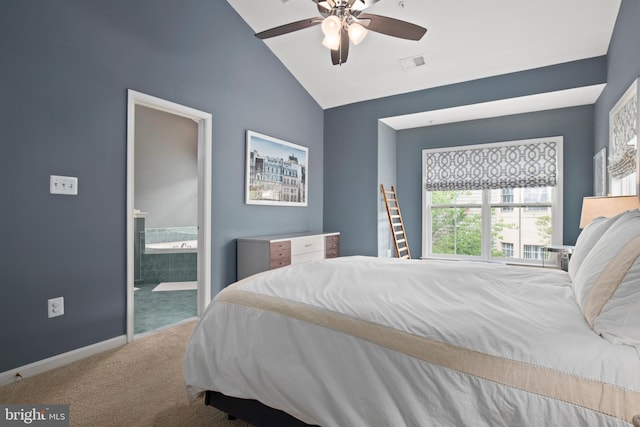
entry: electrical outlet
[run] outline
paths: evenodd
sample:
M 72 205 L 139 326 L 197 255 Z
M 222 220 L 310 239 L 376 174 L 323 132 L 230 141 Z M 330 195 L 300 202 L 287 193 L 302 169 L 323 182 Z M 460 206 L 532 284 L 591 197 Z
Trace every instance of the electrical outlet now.
M 48 317 L 50 318 L 64 315 L 64 297 L 53 298 L 48 300 Z
M 78 195 L 78 177 L 73 177 L 52 175 L 50 177 L 50 194 L 74 195 Z

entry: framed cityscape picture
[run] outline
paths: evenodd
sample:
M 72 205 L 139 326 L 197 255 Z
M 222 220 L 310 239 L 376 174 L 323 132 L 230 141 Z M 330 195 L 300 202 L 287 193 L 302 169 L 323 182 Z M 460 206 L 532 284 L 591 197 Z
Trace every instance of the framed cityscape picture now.
M 245 203 L 249 204 L 266 205 L 295 206 L 304 207 L 308 206 L 308 148 L 252 131 L 247 131 L 246 142 L 246 167 L 245 190 Z

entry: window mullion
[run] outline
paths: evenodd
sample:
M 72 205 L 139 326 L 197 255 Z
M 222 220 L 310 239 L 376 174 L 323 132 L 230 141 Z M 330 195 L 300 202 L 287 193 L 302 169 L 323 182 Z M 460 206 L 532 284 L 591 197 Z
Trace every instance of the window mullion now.
M 491 221 L 490 190 L 486 189 L 482 193 L 482 203 L 481 214 L 482 220 L 481 243 L 482 241 L 481 255 L 484 260 L 490 260 L 492 252 L 492 244 Z
M 432 227 L 433 208 L 432 201 L 432 196 L 431 192 L 423 188 L 423 206 L 425 213 L 423 220 L 423 230 L 425 230 L 423 236 L 423 258 L 426 254 L 427 257 L 433 256 Z

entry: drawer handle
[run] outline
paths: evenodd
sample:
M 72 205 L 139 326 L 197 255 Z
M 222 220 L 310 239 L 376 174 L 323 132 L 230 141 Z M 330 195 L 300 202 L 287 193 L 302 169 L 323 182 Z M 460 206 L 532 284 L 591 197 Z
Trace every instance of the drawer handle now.
M 309 247 L 313 246 L 313 244 L 306 244 L 305 247 Z

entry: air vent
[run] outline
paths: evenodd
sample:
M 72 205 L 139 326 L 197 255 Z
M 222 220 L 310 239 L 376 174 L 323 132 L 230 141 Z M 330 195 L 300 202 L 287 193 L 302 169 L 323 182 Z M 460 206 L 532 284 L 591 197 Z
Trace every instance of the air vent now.
M 404 70 L 407 71 L 417 68 L 422 67 L 426 65 L 426 60 L 424 54 L 399 60 Z

